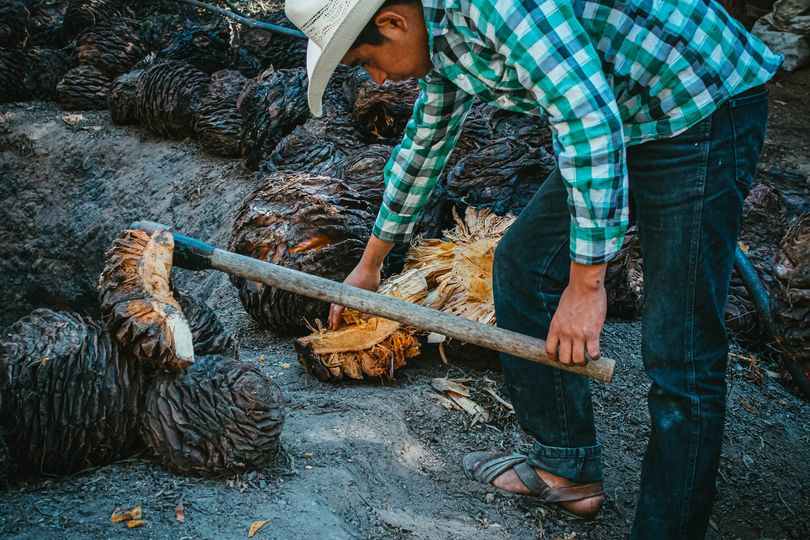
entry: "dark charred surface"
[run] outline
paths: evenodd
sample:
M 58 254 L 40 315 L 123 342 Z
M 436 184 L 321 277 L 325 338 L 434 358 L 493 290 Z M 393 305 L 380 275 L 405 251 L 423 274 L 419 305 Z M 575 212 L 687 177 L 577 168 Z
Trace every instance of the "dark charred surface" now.
M 24 48 L 29 38 L 30 13 L 24 0 L 0 0 L 0 47 L 12 49 L 20 49 Z
M 7 479 L 9 478 L 11 470 L 11 460 L 7 444 L 5 440 L 6 435 L 4 430 L 0 427 L 0 490 L 6 487 Z
M 357 192 L 338 179 L 308 174 L 276 173 L 262 178 L 262 185 L 244 203 L 235 222 L 230 241 L 230 250 L 241 254 L 333 280 L 342 281 L 359 260 L 369 235 L 374 217 L 373 211 Z M 308 322 L 325 318 L 329 304 L 233 277 L 243 305 L 252 318 L 264 327 L 282 334 L 299 334 L 306 331 Z
M 210 77 L 187 63 L 171 61 L 157 63 L 147 68 L 139 84 L 136 99 L 136 112 L 139 123 L 156 134 L 175 139 L 183 139 L 193 134 L 193 118 L 210 83 Z
M 76 36 L 93 25 L 108 21 L 135 17 L 127 0 L 70 0 L 65 11 L 63 27 L 67 37 Z
M 105 464 L 129 454 L 139 443 L 138 420 L 142 405 L 143 375 L 135 360 L 119 353 L 106 331 L 98 325 L 72 314 L 40 309 L 7 328 L 0 339 L 0 387 L 4 394 L 1 422 L 8 432 L 8 442 L 13 463 L 21 471 L 38 474 L 68 474 L 93 466 Z
M 81 65 L 66 72 L 56 87 L 56 99 L 66 110 L 101 110 L 107 107 L 107 96 L 112 79 L 97 68 L 90 65 Z
M 782 242 L 773 268 L 772 313 L 777 329 L 779 341 L 793 359 L 801 364 L 806 371 L 810 371 L 810 213 L 805 213 L 792 222 Z
M 111 84 L 107 98 L 107 104 L 112 122 L 118 125 L 128 125 L 137 123 L 137 115 L 136 98 L 140 81 L 144 73 L 144 69 L 134 69 L 115 78 Z
M 240 141 L 242 125 L 242 118 L 237 106 L 238 97 L 249 80 L 237 70 L 223 70 L 213 74 L 211 82 L 207 92 L 203 98 L 194 120 L 194 128 L 195 134 L 205 150 L 211 154 L 226 157 L 240 157 Z
M 155 13 L 145 17 L 138 22 L 138 28 L 141 39 L 145 47 L 151 52 L 159 52 L 171 41 L 173 36 L 185 28 L 185 19 L 181 16 L 177 14 L 163 13 Z
M 622 246 L 618 254 L 609 262 L 605 279 L 605 287 L 607 295 L 607 316 L 625 319 L 635 319 L 640 316 L 643 303 L 643 288 L 642 257 L 637 228 L 632 226 L 627 232 Z
M 406 124 L 410 120 L 414 104 L 421 90 L 415 80 L 410 80 L 398 82 L 388 81 L 379 86 L 369 79 L 367 75 L 363 76 L 365 72 L 355 72 L 356 76 L 347 78 L 346 87 L 353 105 L 352 114 L 360 131 L 369 142 L 377 142 L 391 144 L 396 144 L 401 140 Z
M 29 48 L 26 52 L 25 77 L 25 85 L 30 96 L 35 99 L 51 100 L 55 98 L 57 85 L 72 65 L 67 54 L 61 50 L 55 49 Z
M 146 50 L 142 43 L 139 35 L 127 24 L 121 21 L 112 21 L 94 26 L 82 34 L 74 51 L 77 63 L 93 65 L 111 78 L 127 72 L 146 55 Z
M 175 288 L 175 298 L 179 303 L 190 327 L 194 346 L 194 353 L 198 356 L 220 355 L 232 359 L 238 359 L 237 342 L 220 320 L 214 310 L 205 302 L 193 295 L 182 293 Z
M 347 155 L 351 150 L 344 148 L 317 135 L 302 126 L 298 126 L 278 143 L 266 160 L 262 162 L 259 168 L 260 172 L 267 174 L 280 171 L 309 173 L 340 178 Z
M 158 55 L 162 58 L 186 62 L 205 73 L 210 74 L 231 67 L 234 59 L 228 42 L 229 36 L 227 31 L 216 27 L 201 27 L 192 25 L 175 33 Z M 249 75 L 256 75 L 257 65 L 250 66 L 248 62 Z
M 353 152 L 344 160 L 340 174 L 347 185 L 358 192 L 371 206 L 375 213 L 380 207 L 385 187 L 383 171 L 391 156 L 392 148 L 386 145 L 369 145 Z
M 265 78 L 249 82 L 244 88 L 238 99 L 238 108 L 242 116 L 243 126 L 241 149 L 247 168 L 256 169 L 261 160 L 271 152 L 282 138 L 300 124 L 304 122 L 309 115 L 306 94 L 306 73 L 304 69 L 283 69 L 274 71 Z
M 284 68 L 305 67 L 306 61 L 307 40 L 273 33 L 259 29 L 241 28 L 237 37 L 237 42 L 240 48 L 246 50 L 259 59 L 263 68 L 271 65 L 278 69 Z M 276 11 L 265 15 L 259 16 L 259 20 L 291 28 L 295 27 L 285 15 L 283 11 Z
M 25 85 L 25 78 L 26 56 L 22 51 L 0 50 L 0 102 L 4 103 L 9 102 L 21 101 L 29 98 L 29 92 Z
M 30 34 L 28 46 L 53 47 L 63 47 L 66 43 L 62 26 L 65 10 L 67 6 L 66 0 L 52 3 L 39 3 L 31 9 L 31 16 L 29 28 Z
M 525 142 L 534 148 L 544 148 L 549 154 L 554 155 L 552 144 L 552 135 L 547 120 L 541 117 L 526 115 L 505 110 L 486 107 L 489 116 L 489 120 L 493 133 L 493 137 L 515 137 Z
M 196 364 L 180 374 L 158 376 L 147 392 L 142 428 L 147 444 L 161 464 L 180 474 L 200 476 L 224 476 L 261 468 L 271 460 L 278 450 L 280 437 L 284 422 L 284 398 L 273 379 L 248 363 L 211 356 L 199 358 Z

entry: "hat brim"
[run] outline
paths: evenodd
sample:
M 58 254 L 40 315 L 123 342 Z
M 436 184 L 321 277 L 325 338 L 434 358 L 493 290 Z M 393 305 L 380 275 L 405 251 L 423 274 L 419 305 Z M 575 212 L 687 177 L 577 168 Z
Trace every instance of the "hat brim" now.
M 343 19 L 322 49 L 311 39 L 308 44 L 307 57 L 308 91 L 307 95 L 309 108 L 313 115 L 319 118 L 322 114 L 322 98 L 328 82 L 341 60 L 367 24 L 381 7 L 385 0 L 360 0 L 352 8 Z

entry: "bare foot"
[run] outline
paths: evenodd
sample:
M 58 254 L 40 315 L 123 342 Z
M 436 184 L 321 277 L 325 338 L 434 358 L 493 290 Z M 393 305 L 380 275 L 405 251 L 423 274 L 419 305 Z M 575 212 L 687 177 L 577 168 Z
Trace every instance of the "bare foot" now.
M 558 503 L 554 503 L 568 512 L 584 518 L 591 518 L 600 510 L 604 497 L 600 495 L 580 500 Z M 517 475 L 513 469 L 510 469 L 497 477 L 492 481 L 492 485 L 502 490 L 516 494 L 529 494 L 529 490 Z M 534 469 L 537 475 L 550 487 L 564 487 L 577 485 L 577 483 L 571 481 L 534 467 Z

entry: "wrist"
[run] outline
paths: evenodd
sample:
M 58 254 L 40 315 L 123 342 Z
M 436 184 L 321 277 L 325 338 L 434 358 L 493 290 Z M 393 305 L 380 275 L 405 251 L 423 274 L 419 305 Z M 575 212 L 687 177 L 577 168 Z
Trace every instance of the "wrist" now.
M 394 243 L 384 241 L 372 235 L 369 240 L 359 263 L 358 266 L 368 271 L 374 271 L 379 272 L 382 268 L 385 259 L 389 252 L 393 249 Z
M 596 292 L 602 290 L 604 287 L 605 276 L 607 267 L 607 263 L 592 265 L 587 265 L 574 262 L 571 262 L 569 283 L 569 287 L 582 292 Z

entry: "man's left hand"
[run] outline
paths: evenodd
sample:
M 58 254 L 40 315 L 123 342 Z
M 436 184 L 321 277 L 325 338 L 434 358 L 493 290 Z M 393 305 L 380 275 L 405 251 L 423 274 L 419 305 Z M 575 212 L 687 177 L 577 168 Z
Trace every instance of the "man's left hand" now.
M 604 282 L 607 264 L 593 265 L 584 265 L 572 262 L 569 284 L 562 294 L 558 307 L 552 319 L 546 343 L 546 353 L 554 360 L 566 365 L 583 365 L 587 364 L 586 351 L 590 359 L 597 360 L 600 356 L 600 337 L 606 316 L 607 302 Z

